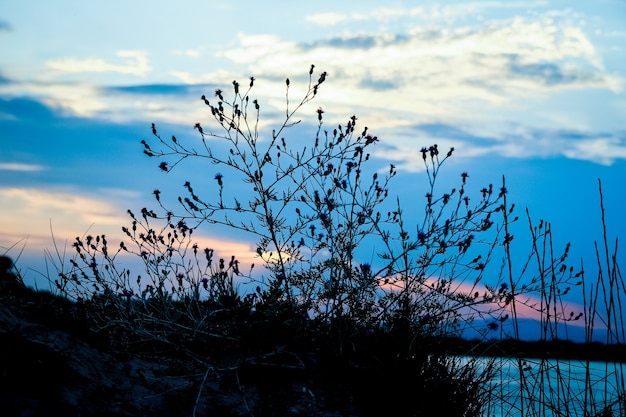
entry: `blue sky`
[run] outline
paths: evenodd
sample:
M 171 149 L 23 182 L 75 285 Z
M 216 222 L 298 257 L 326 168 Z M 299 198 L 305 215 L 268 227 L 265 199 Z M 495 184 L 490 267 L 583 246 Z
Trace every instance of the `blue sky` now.
M 210 116 L 199 97 L 230 86 L 233 79 L 257 78 L 255 93 L 263 104 L 265 124 L 270 128 L 284 110 L 284 78 L 291 77 L 294 90 L 305 85 L 310 64 L 330 75 L 316 102 L 302 112 L 314 122 L 316 106 L 323 106 L 329 124 L 345 121 L 352 113 L 382 139 L 374 156 L 381 167 L 393 162 L 399 169 L 399 184 L 416 184 L 416 192 L 400 185 L 398 192 L 407 204 L 421 204 L 420 178 L 425 180 L 419 148 L 436 143 L 443 148 L 454 146 L 457 152 L 445 170 L 452 177 L 467 170 L 477 189 L 506 175 L 510 200 L 539 218 L 551 221 L 560 245 L 571 240 L 575 259 L 586 258 L 585 265 L 593 265 L 593 241 L 601 238 L 597 180 L 602 179 L 611 240 L 626 232 L 624 209 L 626 177 L 626 4 L 622 1 L 410 1 L 304 2 L 109 1 L 105 2 L 23 0 L 19 2 L 4 1 L 0 18 L 0 193 L 0 247 L 26 242 L 21 267 L 41 270 L 42 252 L 52 247 L 51 228 L 59 242 L 88 232 L 116 236 L 127 222 L 125 211 L 151 204 L 153 188 L 179 190 L 180 177 L 165 178 L 143 154 L 139 141 L 150 136 L 150 123 L 180 137 L 196 137 L 192 126 Z M 251 243 L 239 234 L 217 239 L 206 230 L 205 242 L 224 251 L 254 255 Z M 206 175 L 212 178 L 214 167 L 206 167 Z

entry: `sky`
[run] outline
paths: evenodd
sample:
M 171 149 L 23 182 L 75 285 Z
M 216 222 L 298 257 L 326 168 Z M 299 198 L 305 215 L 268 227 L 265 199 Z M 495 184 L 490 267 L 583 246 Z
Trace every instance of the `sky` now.
M 477 189 L 506 177 L 509 201 L 515 202 L 521 215 L 527 207 L 534 219 L 550 220 L 558 247 L 572 242 L 571 258 L 591 272 L 595 264 L 594 241 L 602 239 L 598 179 L 602 183 L 609 242 L 625 235 L 626 135 L 626 3 L 622 1 L 392 1 L 302 2 L 241 0 L 237 2 L 112 0 L 107 2 L 0 0 L 0 205 L 0 251 L 20 260 L 18 265 L 32 285 L 51 274 L 43 253 L 72 253 L 65 243 L 85 234 L 121 235 L 120 227 L 129 223 L 125 210 L 154 205 L 153 189 L 181 191 L 181 177 L 160 174 L 155 161 L 144 156 L 139 141 L 150 137 L 152 122 L 162 131 L 184 138 L 198 137 L 192 126 L 211 117 L 199 96 L 212 97 L 216 88 L 229 89 L 234 79 L 244 81 L 256 77 L 254 93 L 263 106 L 264 126 L 271 127 L 284 111 L 284 81 L 289 76 L 295 93 L 306 86 L 310 64 L 329 75 L 315 102 L 302 110 L 313 130 L 317 107 L 322 107 L 329 124 L 344 122 L 353 114 L 382 140 L 373 153 L 374 164 L 398 166 L 398 195 L 409 206 L 422 204 L 425 178 L 419 148 L 436 143 L 442 148 L 455 147 L 455 154 L 444 169 L 451 179 L 466 171 Z M 227 257 L 236 252 L 242 259 L 253 261 L 254 245 L 247 236 L 203 231 L 198 238 Z M 213 179 L 214 166 L 194 173 Z M 520 224 L 519 234 L 522 238 L 528 227 Z M 623 250 L 617 257 L 624 264 Z

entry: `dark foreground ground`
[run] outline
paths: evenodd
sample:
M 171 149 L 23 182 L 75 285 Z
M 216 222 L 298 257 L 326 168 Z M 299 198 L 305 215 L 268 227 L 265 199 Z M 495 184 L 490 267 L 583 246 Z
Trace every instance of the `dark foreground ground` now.
M 255 369 L 242 367 L 236 371 L 194 368 L 188 366 L 192 361 L 169 360 L 155 354 L 153 358 L 143 358 L 130 352 L 110 351 L 104 342 L 91 334 L 85 323 L 73 316 L 75 307 L 72 303 L 45 293 L 29 293 L 20 296 L 10 295 L 0 296 L 0 416 L 95 416 L 109 417 L 134 416 L 248 416 L 257 415 L 312 416 L 343 416 L 360 415 L 353 408 L 350 400 L 331 387 L 314 392 L 308 388 L 308 377 L 299 369 Z
M 477 408 L 467 409 L 466 382 L 459 385 L 436 364 L 414 368 L 416 360 L 401 362 L 334 362 L 323 356 L 294 355 L 282 346 L 277 346 L 262 357 L 251 357 L 228 366 L 211 366 L 189 357 L 162 354 L 158 351 L 123 349 L 92 330 L 75 303 L 43 292 L 34 292 L 25 288 L 0 291 L 0 416 L 17 416 L 113 417 L 130 416 L 321 416 L 466 416 L 477 415 Z M 593 360 L 625 360 L 623 346 L 579 345 L 563 342 L 549 344 L 506 342 L 489 344 L 453 339 L 439 344 L 449 352 L 461 354 L 474 350 L 487 355 L 581 358 Z M 309 343 L 307 352 L 314 352 Z

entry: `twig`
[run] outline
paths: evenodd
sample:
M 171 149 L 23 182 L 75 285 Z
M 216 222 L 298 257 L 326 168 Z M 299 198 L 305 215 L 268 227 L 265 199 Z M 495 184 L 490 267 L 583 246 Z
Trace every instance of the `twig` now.
M 199 388 L 196 400 L 193 409 L 192 416 L 195 417 L 196 415 L 197 406 L 201 396 L 205 382 L 206 382 L 208 375 L 212 368 L 211 366 L 208 366 L 203 378 L 202 382 Z

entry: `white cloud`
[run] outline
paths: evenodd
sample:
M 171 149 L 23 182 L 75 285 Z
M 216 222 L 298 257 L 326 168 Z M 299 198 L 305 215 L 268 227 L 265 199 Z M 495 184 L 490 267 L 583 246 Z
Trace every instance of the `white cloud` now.
M 121 239 L 126 238 L 121 229 L 124 226 L 130 227 L 131 221 L 125 209 L 111 201 L 121 198 L 126 201 L 138 196 L 125 190 L 99 190 L 100 197 L 77 194 L 74 190 L 61 190 L 57 191 L 32 188 L 0 188 L 0 229 L 3 233 L 0 237 L 0 253 L 13 245 L 25 242 L 25 250 L 31 253 L 41 253 L 43 249 L 53 250 L 53 235 L 60 252 L 74 253 L 70 246 L 77 236 L 105 234 L 113 247 L 117 247 Z M 234 254 L 244 267 L 259 260 L 250 243 L 222 238 L 215 238 L 195 232 L 192 240 L 202 248 L 214 248 L 217 256 L 229 259 Z M 129 249 L 131 244 L 127 241 Z
M 446 137 L 438 136 L 428 136 L 424 135 L 422 140 L 409 143 L 404 143 L 394 148 L 379 148 L 372 151 L 373 155 L 378 158 L 389 161 L 393 161 L 399 172 L 407 172 L 412 173 L 425 171 L 425 167 L 422 155 L 417 144 L 423 145 L 436 143 L 442 155 L 445 156 L 450 149 L 454 148 L 454 157 L 457 161 L 467 158 L 474 158 L 490 154 L 494 154 L 494 150 L 486 146 L 479 146 L 459 140 L 454 140 Z
M 50 70 L 62 73 L 78 73 L 101 72 L 110 72 L 140 76 L 145 76 L 151 72 L 152 68 L 149 63 L 148 58 L 148 53 L 144 51 L 119 50 L 116 54 L 118 57 L 122 58 L 122 62 L 117 64 L 110 63 L 100 58 L 88 58 L 84 59 L 72 58 L 65 58 L 47 61 L 44 65 Z
M 78 195 L 70 190 L 50 191 L 33 188 L 0 188 L 0 248 L 0 253 L 15 245 L 23 249 L 23 257 L 37 260 L 37 275 L 45 273 L 45 270 L 38 270 L 44 266 L 44 250 L 69 258 L 73 255 L 73 250 L 70 246 L 74 241 L 75 237 L 87 234 L 104 234 L 113 241 L 117 241 L 121 233 L 120 227 L 127 222 L 122 210 L 114 204 L 102 199 Z M 52 274 L 57 276 L 53 267 Z
M 0 170 L 10 171 L 27 172 L 32 172 L 41 171 L 45 169 L 43 166 L 35 164 L 15 163 L 4 163 L 0 162 Z
M 481 12 L 498 9 L 516 9 L 527 10 L 537 7 L 546 7 L 547 1 L 511 1 L 507 2 L 495 1 L 483 1 L 481 2 L 471 2 L 453 5 L 442 5 L 436 4 L 429 7 L 420 6 L 412 8 L 392 7 L 380 7 L 367 12 L 342 13 L 330 12 L 326 12 L 318 13 L 306 16 L 306 20 L 312 23 L 322 26 L 334 26 L 342 23 L 357 22 L 370 20 L 374 21 L 387 22 L 394 20 L 398 20 L 417 17 L 421 18 L 426 22 L 432 22 L 435 20 L 441 20 L 449 22 L 457 18 L 465 18 L 469 16 L 474 16 Z
M 274 35 L 247 35 L 239 33 L 238 37 L 239 43 L 239 47 L 231 48 L 217 53 L 217 57 L 225 57 L 235 63 L 242 64 L 247 64 L 251 62 L 265 62 L 271 59 L 273 63 L 272 67 L 284 65 L 289 65 L 293 61 L 289 58 L 292 54 L 301 55 L 296 42 L 284 41 Z M 271 53 L 272 56 L 266 55 Z
M 434 5 L 428 8 L 420 6 L 413 8 L 404 8 L 382 7 L 374 9 L 368 12 L 342 13 L 327 12 L 310 15 L 306 17 L 306 21 L 322 26 L 333 26 L 342 23 L 366 21 L 372 20 L 373 21 L 386 22 L 403 19 L 410 17 L 420 17 L 426 20 L 449 20 L 454 17 L 466 15 L 475 12 L 479 5 L 474 3 L 451 6 L 446 6 Z
M 332 12 L 328 12 L 324 13 L 319 13 L 312 15 L 307 16 L 306 20 L 312 23 L 322 26 L 332 26 L 346 21 L 350 19 L 349 15 Z
M 190 85 L 211 83 L 219 85 L 227 85 L 233 81 L 233 72 L 225 70 L 217 70 L 211 73 L 197 74 L 187 71 L 172 70 L 168 73 L 186 84 Z
M 396 141 L 393 147 L 379 147 L 373 150 L 373 155 L 384 160 L 393 161 L 400 171 L 411 172 L 419 172 L 425 169 L 418 146 L 437 143 L 442 153 L 447 152 L 451 147 L 455 148 L 454 157 L 455 161 L 470 158 L 490 157 L 497 156 L 516 159 L 523 159 L 565 157 L 572 159 L 583 160 L 609 166 L 619 160 L 626 160 L 626 138 L 617 136 L 586 136 L 583 131 L 541 130 L 536 130 L 523 126 L 509 126 L 508 135 L 501 137 L 491 135 L 488 129 L 482 132 L 470 129 L 454 131 L 453 136 L 429 132 L 427 127 L 418 129 L 411 135 L 405 132 L 401 136 L 413 138 L 409 141 Z
M 73 193 L 68 191 L 47 191 L 31 188 L 0 188 L 0 200 L 3 214 L 0 218 L 0 229 L 9 233 L 23 233 L 27 235 L 49 234 L 49 226 L 50 220 L 59 233 L 66 234 L 70 232 L 74 236 L 81 234 L 87 230 L 91 224 L 96 224 L 100 227 L 118 226 L 124 217 L 120 208 L 106 201 Z M 15 224 L 14 218 L 22 219 L 19 224 Z
M 505 141 L 512 123 L 545 128 L 548 123 L 583 129 L 595 112 L 584 112 L 584 104 L 574 108 L 578 113 L 542 105 L 549 101 L 558 104 L 558 95 L 574 91 L 585 93 L 598 89 L 620 95 L 625 80 L 615 71 L 607 72 L 601 55 L 582 27 L 571 22 L 571 12 L 537 14 L 533 17 L 486 21 L 455 27 L 444 22 L 445 18 L 483 9 L 503 7 L 523 8 L 524 3 L 476 2 L 457 6 L 435 7 L 418 7 L 411 9 L 380 8 L 369 12 L 346 14 L 320 14 L 307 17 L 314 23 L 353 21 L 368 19 L 389 20 L 413 15 L 412 22 L 436 14 L 440 18 L 396 32 L 384 28 L 367 31 L 346 32 L 307 44 L 300 44 L 275 35 L 239 34 L 236 43 L 223 46 L 216 54 L 219 59 L 229 61 L 237 71 L 222 69 L 207 72 L 187 70 L 164 69 L 164 73 L 187 84 L 218 84 L 230 95 L 232 79 L 245 83 L 248 75 L 258 77 L 252 94 L 262 103 L 262 126 L 277 122 L 271 117 L 285 113 L 285 77 L 291 77 L 290 97 L 292 104 L 307 87 L 306 73 L 311 64 L 317 64 L 314 82 L 320 71 L 327 71 L 329 76 L 313 109 L 322 104 L 328 116 L 337 115 L 340 119 L 357 113 L 361 123 L 375 129 L 400 150 L 413 145 L 413 138 L 401 130 L 409 125 L 442 122 L 453 125 L 474 125 L 489 126 L 492 137 L 504 139 L 499 148 L 501 154 L 519 153 L 519 146 Z M 99 89 L 87 82 L 80 84 L 43 84 L 19 85 L 49 105 L 63 108 L 83 117 L 101 117 L 116 121 L 144 120 L 190 124 L 206 119 L 206 109 L 195 97 L 142 93 L 124 94 L 113 90 Z M 110 63 L 103 60 L 58 60 L 49 62 L 49 67 L 61 71 L 116 71 L 127 74 L 147 74 L 149 67 L 146 52 L 121 52 L 123 63 Z M 175 52 L 192 56 L 200 52 L 200 48 Z M 0 92 L 7 92 L 14 85 L 0 85 Z
M 452 30 L 438 27 L 414 27 L 403 39 L 386 32 L 371 34 L 345 34 L 309 47 L 304 47 L 273 36 L 239 35 L 239 45 L 222 52 L 220 56 L 225 57 L 238 64 L 248 65 L 251 73 L 274 77 L 281 77 L 296 70 L 302 73 L 312 62 L 328 72 L 333 81 L 334 98 L 343 103 L 362 103 L 367 107 L 394 112 L 403 111 L 414 114 L 439 114 L 450 109 L 456 117 L 468 118 L 476 116 L 476 103 L 499 106 L 505 105 L 514 106 L 514 101 L 523 98 L 537 98 L 560 90 L 583 89 L 608 89 L 615 92 L 621 91 L 623 81 L 618 75 L 609 75 L 604 72 L 601 58 L 581 29 L 564 24 L 559 25 L 550 20 L 530 21 L 518 18 L 510 22 L 489 22 L 479 29 L 465 27 Z
M 247 74 L 259 77 L 252 93 L 278 111 L 284 111 L 285 75 L 292 79 L 290 94 L 293 102 L 307 85 L 304 75 L 312 62 L 317 65 L 314 81 L 321 70 L 327 71 L 330 86 L 323 85 L 321 103 L 329 115 L 326 123 L 335 124 L 331 117 L 358 114 L 361 123 L 376 129 L 396 148 L 377 151 L 379 156 L 399 161 L 411 170 L 420 169 L 408 150 L 415 146 L 415 137 L 404 128 L 413 124 L 444 122 L 453 125 L 462 125 L 471 130 L 476 123 L 490 128 L 489 136 L 498 142 L 478 146 L 449 138 L 424 138 L 439 141 L 441 146 L 465 147 L 463 155 L 479 156 L 488 153 L 517 157 L 571 156 L 577 152 L 564 153 L 573 146 L 566 140 L 552 140 L 548 146 L 545 141 L 522 132 L 511 133 L 511 125 L 524 125 L 529 132 L 534 128 L 547 128 L 546 123 L 554 123 L 554 129 L 580 127 L 582 118 L 563 110 L 538 105 L 549 97 L 570 91 L 607 90 L 616 94 L 622 91 L 624 81 L 619 75 L 606 73 L 601 56 L 583 30 L 567 20 L 559 21 L 555 15 L 548 17 L 540 16 L 535 19 L 516 18 L 505 21 L 487 21 L 478 27 L 415 26 L 400 37 L 386 31 L 355 33 L 349 32 L 308 45 L 297 44 L 274 35 L 239 35 L 237 45 L 220 51 L 217 55 L 249 70 Z M 176 77 L 190 84 L 211 82 L 223 86 L 226 92 L 233 79 L 242 79 L 231 71 L 220 70 L 208 73 L 172 72 Z M 475 3 L 464 7 L 486 7 L 490 5 Z M 396 12 L 386 11 L 389 17 Z
M 87 83 L 55 83 L 47 81 L 45 82 L 29 82 L 0 85 L 0 93 L 6 97 L 19 97 L 26 94 L 50 107 L 70 116 L 76 116 L 88 118 L 100 118 L 115 122 L 143 121 L 154 121 L 178 123 L 187 125 L 206 116 L 206 109 L 199 105 L 199 97 L 194 96 L 122 94 Z
M 569 147 L 563 151 L 564 155 L 570 158 L 590 161 L 606 165 L 611 165 L 617 159 L 626 159 L 626 139 L 621 139 L 614 137 L 608 138 L 595 138 L 576 141 L 568 142 Z
M 608 38 L 622 38 L 626 37 L 626 31 L 622 30 L 611 30 L 595 29 L 594 34 Z
M 111 109 L 100 93 L 99 89 L 93 85 L 84 83 L 52 83 L 48 81 L 46 82 L 31 82 L 13 83 L 0 85 L 0 93 L 6 97 L 22 97 L 26 95 L 36 100 L 40 101 L 54 109 L 60 109 L 74 115 L 85 117 L 94 117 Z M 125 109 L 122 108 L 120 113 L 123 114 Z

